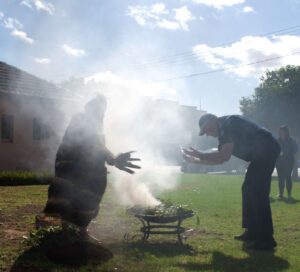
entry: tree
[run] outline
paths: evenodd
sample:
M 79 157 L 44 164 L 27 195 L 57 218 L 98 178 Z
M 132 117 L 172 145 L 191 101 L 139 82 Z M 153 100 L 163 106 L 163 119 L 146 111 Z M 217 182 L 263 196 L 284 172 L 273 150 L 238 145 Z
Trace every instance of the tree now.
M 278 127 L 284 124 L 289 126 L 293 135 L 298 137 L 300 134 L 300 66 L 287 66 L 273 71 L 267 71 L 264 76 L 262 76 L 260 84 L 255 90 L 254 94 L 250 97 L 243 97 L 240 102 L 240 109 L 243 115 L 251 119 L 268 128 L 272 131 L 276 131 Z

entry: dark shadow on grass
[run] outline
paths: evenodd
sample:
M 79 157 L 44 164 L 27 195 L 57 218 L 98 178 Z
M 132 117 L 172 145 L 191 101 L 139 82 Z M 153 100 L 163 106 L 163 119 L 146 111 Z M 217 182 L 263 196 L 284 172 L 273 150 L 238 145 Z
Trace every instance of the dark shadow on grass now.
M 41 247 L 37 246 L 38 247 L 33 247 L 23 252 L 15 261 L 12 266 L 10 270 L 12 272 L 39 272 L 43 271 L 44 272 L 53 271 L 53 266 L 49 261 L 45 253 Z
M 274 252 L 270 251 L 262 252 L 257 252 L 249 253 L 248 251 L 249 256 L 242 259 L 236 258 L 232 256 L 226 255 L 218 251 L 214 251 L 212 254 L 212 261 L 208 263 L 199 263 L 191 262 L 184 264 L 178 264 L 179 267 L 185 270 L 192 271 L 210 271 L 233 272 L 267 272 L 280 271 L 289 268 L 289 263 L 285 260 L 281 258 L 274 255 Z
M 300 200 L 292 198 L 283 198 L 283 202 L 287 204 L 296 204 L 300 202 Z
M 193 247 L 187 244 L 185 245 L 180 245 L 179 243 L 165 242 L 148 242 L 139 241 L 135 242 L 129 243 L 126 246 L 128 250 L 136 251 L 144 253 L 149 253 L 158 257 L 165 256 L 171 257 L 181 255 L 188 255 L 190 256 L 195 255 L 195 251 Z
M 276 201 L 283 202 L 287 204 L 296 204 L 300 202 L 300 200 L 292 198 L 288 198 L 284 197 L 280 199 L 274 199 L 273 197 L 269 197 L 271 203 L 274 203 Z
M 15 272 L 28 272 L 53 271 L 54 268 L 65 267 L 79 268 L 80 266 L 93 264 L 100 265 L 113 257 L 113 254 L 107 249 L 101 245 L 101 244 L 85 240 L 81 240 L 72 234 L 71 235 L 65 232 L 60 231 L 56 232 L 45 234 L 41 239 L 34 240 L 34 245 L 20 255 L 14 263 L 10 271 Z

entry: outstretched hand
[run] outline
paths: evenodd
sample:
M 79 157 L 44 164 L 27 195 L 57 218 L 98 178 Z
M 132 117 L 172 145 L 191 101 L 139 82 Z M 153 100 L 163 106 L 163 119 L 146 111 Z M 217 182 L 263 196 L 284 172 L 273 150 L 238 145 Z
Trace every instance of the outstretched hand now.
M 182 153 L 186 155 L 191 156 L 198 158 L 200 158 L 200 157 L 202 153 L 191 147 L 189 149 L 183 148 L 181 148 Z
M 201 153 L 193 148 L 185 149 L 186 148 L 181 148 L 182 155 L 185 160 L 190 163 L 200 163 L 200 157 Z
M 131 158 L 131 153 L 136 152 L 134 151 L 130 151 L 128 152 L 122 153 L 118 155 L 115 159 L 114 165 L 119 169 L 123 171 L 125 171 L 131 174 L 132 174 L 136 173 L 130 168 L 138 169 L 142 168 L 141 167 L 130 162 L 135 161 L 140 161 L 140 159 L 138 158 Z

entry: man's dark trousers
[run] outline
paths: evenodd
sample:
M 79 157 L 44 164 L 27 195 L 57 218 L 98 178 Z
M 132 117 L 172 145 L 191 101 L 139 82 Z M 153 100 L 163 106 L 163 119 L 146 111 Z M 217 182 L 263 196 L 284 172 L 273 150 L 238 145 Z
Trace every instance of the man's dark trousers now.
M 248 168 L 242 188 L 243 219 L 242 224 L 243 228 L 248 229 L 250 235 L 257 241 L 273 239 L 273 226 L 271 210 L 269 198 L 271 181 L 272 175 L 278 155 L 280 151 L 280 147 L 275 143 L 270 147 L 268 151 L 264 152 L 265 156 L 257 160 L 252 160 Z

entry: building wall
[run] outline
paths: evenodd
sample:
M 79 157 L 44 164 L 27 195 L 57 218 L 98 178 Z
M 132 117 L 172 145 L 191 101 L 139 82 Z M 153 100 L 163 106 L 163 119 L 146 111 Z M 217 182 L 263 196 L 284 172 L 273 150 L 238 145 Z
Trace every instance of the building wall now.
M 0 170 L 24 170 L 47 171 L 53 171 L 55 155 L 66 125 L 67 119 L 63 113 L 62 108 L 62 103 L 57 100 L 20 96 L 0 96 L 0 118 L 2 119 L 3 114 L 12 115 L 13 117 L 13 137 L 12 141 L 8 141 L 0 139 Z M 49 138 L 47 139 L 33 140 L 33 118 L 37 118 L 50 129 Z M 2 127 L 2 122 L 0 122 L 0 134 Z

